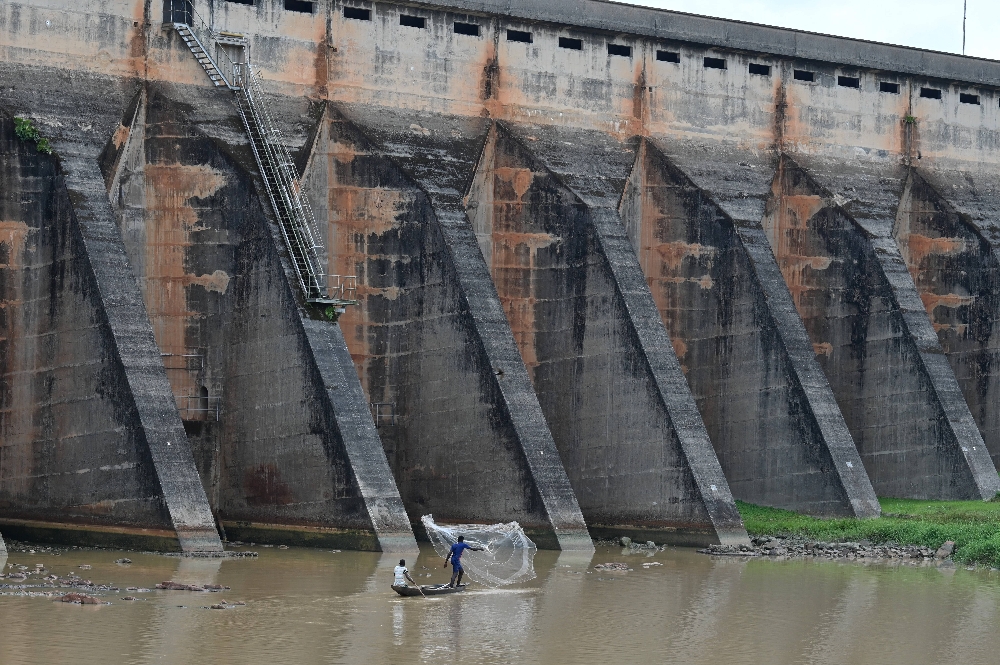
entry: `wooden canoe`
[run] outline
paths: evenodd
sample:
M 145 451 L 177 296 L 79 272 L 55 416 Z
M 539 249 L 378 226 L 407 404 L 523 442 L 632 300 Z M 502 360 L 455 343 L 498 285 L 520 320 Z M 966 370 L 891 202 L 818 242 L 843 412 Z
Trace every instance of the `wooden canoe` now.
M 456 587 L 451 587 L 447 584 L 439 584 L 435 585 L 422 585 L 419 591 L 417 587 L 407 586 L 403 587 L 399 586 L 390 587 L 400 595 L 406 597 L 421 596 L 421 589 L 424 595 L 428 596 L 454 593 L 464 591 L 467 585 L 463 584 Z

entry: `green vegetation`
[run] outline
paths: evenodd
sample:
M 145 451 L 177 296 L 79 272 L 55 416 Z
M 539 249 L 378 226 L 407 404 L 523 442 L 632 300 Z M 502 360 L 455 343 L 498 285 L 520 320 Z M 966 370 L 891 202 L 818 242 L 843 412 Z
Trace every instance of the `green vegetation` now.
M 908 114 L 904 116 L 904 122 L 909 125 L 912 125 L 916 123 L 916 118 L 913 116 Z
M 30 119 L 19 117 L 14 117 L 15 133 L 21 141 L 33 141 L 36 145 L 36 149 L 39 153 L 48 154 L 53 153 L 48 139 L 41 137 L 37 129 L 33 124 Z
M 882 517 L 868 520 L 850 519 L 819 519 L 784 510 L 763 507 L 741 502 L 736 502 L 750 535 L 792 535 L 832 542 L 853 542 L 867 540 L 874 544 L 896 543 L 902 545 L 916 545 L 937 548 L 949 539 L 956 543 L 954 558 L 958 562 L 978 563 L 1000 568 L 1000 501 L 926 501 L 895 499 L 880 499 Z

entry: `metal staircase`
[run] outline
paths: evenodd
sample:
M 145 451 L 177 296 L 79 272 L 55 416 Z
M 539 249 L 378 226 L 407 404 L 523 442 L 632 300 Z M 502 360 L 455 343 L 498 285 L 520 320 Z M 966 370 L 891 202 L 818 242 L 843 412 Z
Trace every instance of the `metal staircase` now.
M 305 300 L 310 303 L 331 305 L 338 311 L 358 301 L 346 298 L 356 289 L 354 278 L 326 274 L 324 268 L 322 236 L 307 198 L 303 195 L 297 169 L 268 110 L 261 85 L 249 62 L 232 62 L 220 48 L 219 57 L 227 59 L 221 66 L 206 49 L 196 33 L 196 28 L 211 42 L 246 46 L 242 36 L 229 33 L 213 33 L 193 9 L 192 0 L 169 0 L 165 5 L 165 20 L 180 36 L 215 86 L 225 86 L 235 93 L 237 108 L 244 125 L 269 200 Z

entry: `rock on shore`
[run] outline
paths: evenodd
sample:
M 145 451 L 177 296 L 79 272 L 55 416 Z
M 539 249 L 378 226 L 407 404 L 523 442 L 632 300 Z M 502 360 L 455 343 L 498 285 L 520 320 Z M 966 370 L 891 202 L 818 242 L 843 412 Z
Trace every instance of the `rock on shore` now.
M 874 545 L 867 541 L 853 542 L 825 542 L 794 537 L 774 536 L 758 536 L 752 538 L 751 545 L 713 545 L 697 551 L 705 554 L 737 556 L 812 557 L 834 559 L 898 559 L 921 560 L 945 559 L 953 554 L 955 542 L 948 541 L 938 549 L 916 545 L 900 545 L 893 543 Z

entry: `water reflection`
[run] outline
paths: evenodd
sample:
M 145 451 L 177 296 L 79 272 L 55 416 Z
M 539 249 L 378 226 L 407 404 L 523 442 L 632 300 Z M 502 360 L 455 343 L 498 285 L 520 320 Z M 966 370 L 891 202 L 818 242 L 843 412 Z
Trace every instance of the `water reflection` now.
M 360 665 L 458 662 L 483 664 L 532 663 L 572 665 L 642 659 L 682 663 L 880 663 L 993 662 L 999 650 L 1000 574 L 951 568 L 711 558 L 685 550 L 669 550 L 650 558 L 603 548 L 592 558 L 541 551 L 536 559 L 537 578 L 528 584 L 502 590 L 474 589 L 450 596 L 401 598 L 389 589 L 398 555 L 302 550 L 262 549 L 259 560 L 185 559 L 132 553 L 133 566 L 115 565 L 120 553 L 72 551 L 60 557 L 12 552 L 7 562 L 30 567 L 39 562 L 60 575 L 84 570 L 93 581 L 118 583 L 123 591 L 105 596 L 113 605 L 81 607 L 38 598 L 0 596 L 0 663 L 14 665 L 72 661 L 79 664 L 134 663 L 253 665 L 341 663 Z M 196 584 L 216 583 L 233 587 L 219 594 L 151 591 L 135 602 L 122 601 L 126 585 L 148 587 L 167 579 Z M 428 547 L 408 566 L 423 584 L 448 581 L 441 559 Z M 593 564 L 627 560 L 630 572 L 596 571 Z M 222 599 L 246 601 L 246 607 L 213 611 L 207 606 Z

